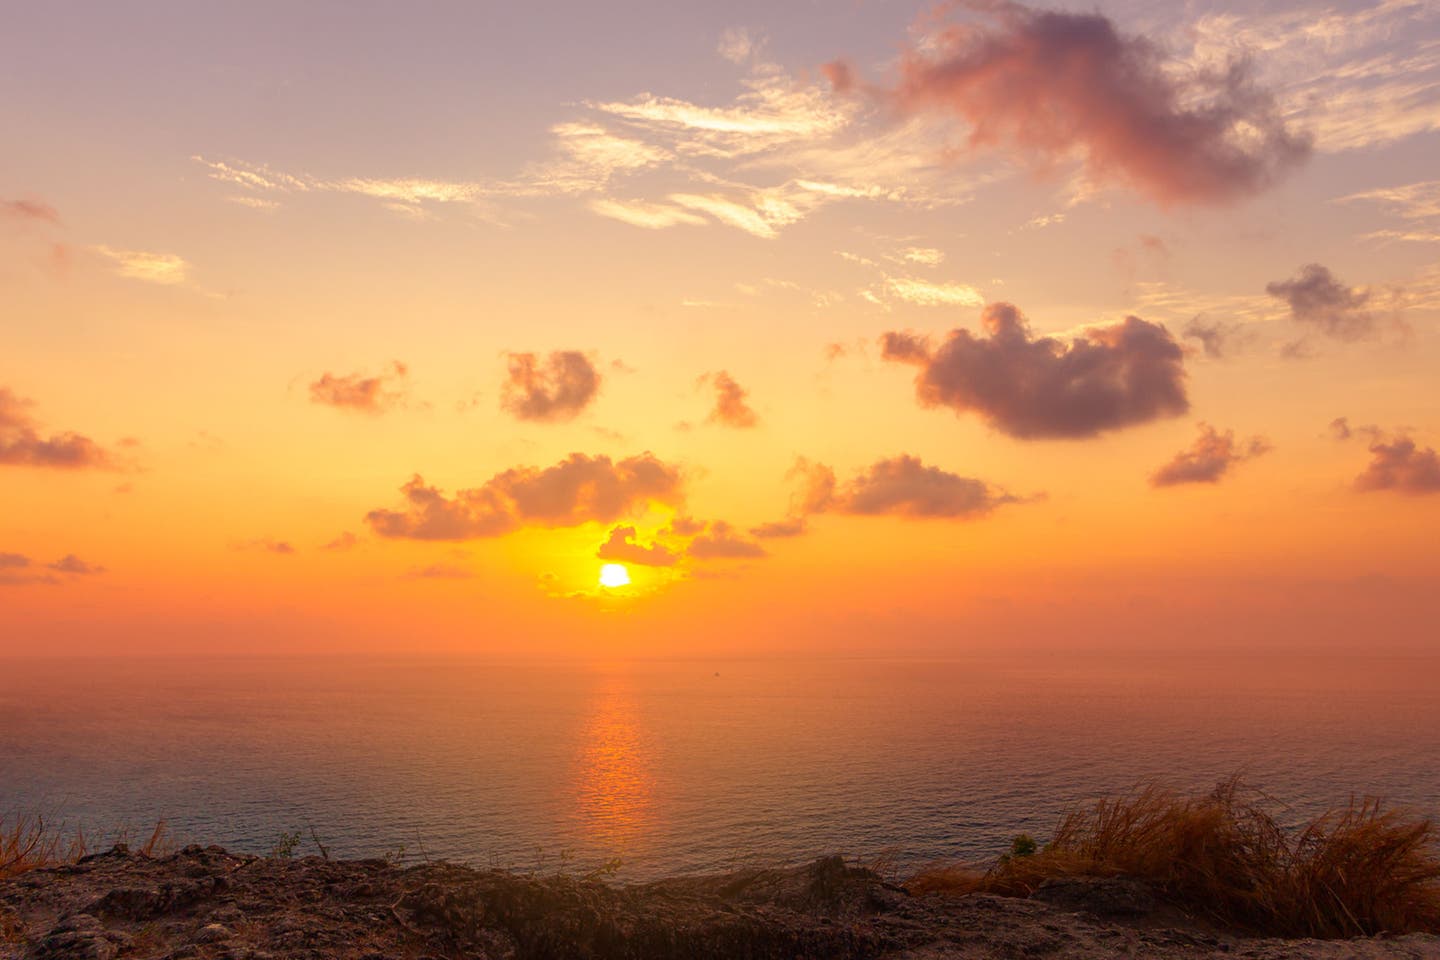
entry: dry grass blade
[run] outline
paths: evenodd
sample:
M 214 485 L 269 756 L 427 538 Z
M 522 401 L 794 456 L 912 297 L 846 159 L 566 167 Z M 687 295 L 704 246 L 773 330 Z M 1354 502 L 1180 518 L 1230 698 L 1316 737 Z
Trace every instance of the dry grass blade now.
M 1233 777 L 1203 797 L 1186 797 L 1149 783 L 1122 797 L 1105 800 L 1062 817 L 1051 842 L 1035 855 L 1004 857 L 985 873 L 963 867 L 930 867 L 906 883 L 911 892 L 960 894 L 986 892 L 1027 897 L 1048 879 L 1071 876 L 1132 876 L 1149 882 L 1169 901 L 1228 925 L 1272 935 L 1332 938 L 1383 933 L 1440 932 L 1440 834 L 1431 821 L 1399 810 L 1386 810 L 1378 800 L 1365 799 L 1319 817 L 1298 831 L 1285 831 L 1266 807 L 1273 802 Z
M 0 880 L 37 869 L 75 862 L 89 852 L 85 832 L 79 828 L 70 831 L 63 825 L 53 825 L 41 815 L 11 814 L 0 816 Z M 149 838 L 138 851 L 145 856 L 160 856 L 171 851 L 164 820 L 158 822 Z
M 40 867 L 60 862 L 59 852 L 62 842 L 60 832 L 49 827 L 42 816 L 16 815 L 0 818 L 0 878 L 12 876 Z

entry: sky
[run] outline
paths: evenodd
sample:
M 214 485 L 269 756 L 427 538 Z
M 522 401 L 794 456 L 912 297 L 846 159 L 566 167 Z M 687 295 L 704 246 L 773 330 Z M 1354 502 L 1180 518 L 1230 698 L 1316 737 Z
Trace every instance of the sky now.
M 938 656 L 990 650 L 1435 652 L 1440 533 L 1440 3 L 1103 3 L 1092 5 L 808 1 L 780 3 L 3 3 L 0 89 L 0 656 L 431 652 L 525 656 Z

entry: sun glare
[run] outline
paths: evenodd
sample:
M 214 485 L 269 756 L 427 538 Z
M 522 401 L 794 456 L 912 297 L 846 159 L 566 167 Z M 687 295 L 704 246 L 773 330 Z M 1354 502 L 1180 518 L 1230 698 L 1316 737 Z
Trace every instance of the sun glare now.
M 626 567 L 622 564 L 608 563 L 602 566 L 599 575 L 599 584 L 606 588 L 617 588 L 630 585 L 631 581 Z

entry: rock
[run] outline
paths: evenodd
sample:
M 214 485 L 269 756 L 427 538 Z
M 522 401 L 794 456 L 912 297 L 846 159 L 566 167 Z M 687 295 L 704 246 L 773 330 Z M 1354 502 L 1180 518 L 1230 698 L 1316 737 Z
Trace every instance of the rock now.
M 198 880 L 178 877 L 159 886 L 135 886 L 115 887 L 87 905 L 86 912 L 102 916 L 111 916 L 137 921 L 155 918 L 167 913 L 185 909 L 209 897 L 217 888 L 217 877 Z
M 110 960 L 117 955 L 120 949 L 130 943 L 130 938 L 124 934 L 107 931 L 96 917 L 81 913 L 65 917 L 47 932 L 24 956 L 29 960 Z
M 1151 915 L 1158 906 L 1153 889 L 1141 881 L 1125 877 L 1074 877 L 1048 880 L 1037 889 L 1032 898 L 1066 911 L 1087 912 L 1102 919 L 1139 919 Z
M 88 913 L 103 916 L 109 915 L 135 920 L 144 919 L 155 916 L 163 911 L 164 901 L 159 887 L 145 887 L 131 886 L 113 888 L 98 898 L 90 902 L 85 908 Z
M 232 924 L 243 919 L 243 913 L 238 907 L 233 904 L 228 904 L 217 908 L 211 915 L 212 922 L 219 924 Z
M 525 876 L 434 862 L 403 869 L 386 863 L 243 858 L 207 846 L 164 858 L 110 852 L 88 860 L 83 870 L 41 869 L 0 882 L 0 960 L 167 958 L 171 960 L 377 960 L 394 957 L 482 960 L 896 960 L 988 960 L 1031 956 L 1089 960 L 1209 960 L 1226 955 L 1258 960 L 1395 960 L 1440 957 L 1440 936 L 1418 935 L 1389 939 L 1319 942 L 1236 937 L 1195 925 L 1177 913 L 1157 909 L 1155 893 L 1144 884 L 1121 878 L 1058 881 L 1045 885 L 1032 900 L 988 895 L 914 897 L 835 856 L 792 868 L 755 869 L 626 885 L 566 876 Z

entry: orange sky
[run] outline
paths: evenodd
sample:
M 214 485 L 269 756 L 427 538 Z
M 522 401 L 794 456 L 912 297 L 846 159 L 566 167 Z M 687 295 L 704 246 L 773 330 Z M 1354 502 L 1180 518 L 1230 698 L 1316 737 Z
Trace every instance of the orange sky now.
M 1440 15 L 1423 3 L 1320 5 L 1057 8 L 832 4 L 685 11 L 665 5 L 500 12 L 441 4 L 418 33 L 389 5 L 311 9 L 276 32 L 283 10 L 26 11 L 0 44 L 7 144 L 0 177 L 0 655 L 422 650 L 514 654 L 930 654 L 994 648 L 1434 650 L 1439 563 L 1440 181 L 1431 180 L 1440 127 Z M 605 561 L 626 563 L 632 586 L 599 588 Z

